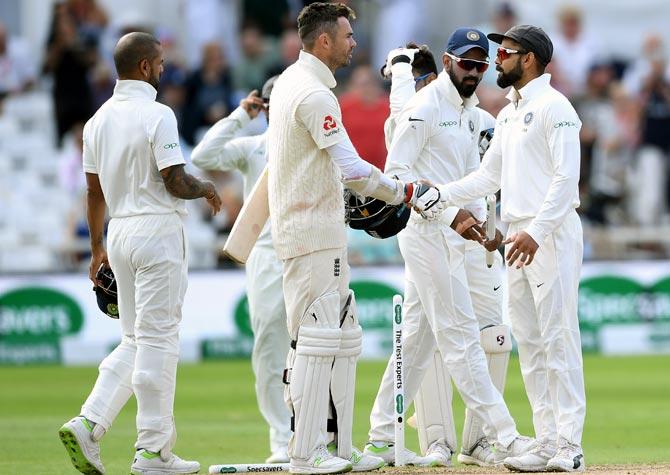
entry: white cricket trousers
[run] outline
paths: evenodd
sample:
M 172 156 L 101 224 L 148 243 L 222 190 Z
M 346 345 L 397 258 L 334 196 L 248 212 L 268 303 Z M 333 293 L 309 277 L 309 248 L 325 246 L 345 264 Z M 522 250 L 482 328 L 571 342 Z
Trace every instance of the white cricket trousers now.
M 532 263 L 520 269 L 508 266 L 508 308 L 513 334 L 517 342 L 521 370 L 533 414 L 533 421 L 536 439 L 546 442 L 553 442 L 562 437 L 574 444 L 581 445 L 586 406 L 580 335 L 577 311 L 579 281 L 582 262 L 583 247 L 582 226 L 577 213 L 572 211 L 561 225 L 541 243 Z M 521 231 L 528 226 L 529 220 L 510 224 L 508 235 Z
M 494 386 L 489 375 L 486 358 L 480 343 L 480 329 L 473 310 L 464 265 L 465 242 L 460 235 L 445 225 L 411 219 L 407 228 L 399 234 L 399 246 L 405 262 L 405 277 L 406 281 L 404 309 L 405 334 L 404 338 L 405 396 L 408 405 L 412 401 L 437 348 L 440 352 L 458 390 L 468 409 L 484 422 L 484 431 L 488 439 L 504 447 L 509 446 L 518 434 L 515 424 L 500 394 Z M 371 414 L 369 440 L 392 441 L 394 437 L 393 385 L 394 363 L 390 360 L 385 372 Z
M 179 325 L 182 317 L 181 310 L 187 285 L 186 240 L 181 217 L 175 213 L 166 215 L 146 215 L 111 219 L 108 230 L 108 253 L 110 265 L 116 277 L 122 338 L 120 345 L 102 361 L 99 367 L 99 376 L 91 393 L 82 408 L 82 415 L 108 429 L 131 395 L 135 394 L 137 401 L 137 414 L 136 421 L 138 436 L 135 447 L 157 452 L 166 447 L 171 450 L 176 438 L 173 416 L 173 408 L 179 347 Z
M 260 412 L 270 427 L 270 443 L 271 453 L 283 446 L 287 446 L 291 435 L 290 424 L 290 414 L 284 400 L 284 384 L 282 379 L 289 347 L 289 338 L 286 320 L 286 313 L 282 285 L 283 267 L 272 247 L 256 245 L 252 250 L 246 264 L 247 292 L 251 324 L 254 335 L 254 346 L 252 354 L 252 367 L 256 378 L 255 389 Z

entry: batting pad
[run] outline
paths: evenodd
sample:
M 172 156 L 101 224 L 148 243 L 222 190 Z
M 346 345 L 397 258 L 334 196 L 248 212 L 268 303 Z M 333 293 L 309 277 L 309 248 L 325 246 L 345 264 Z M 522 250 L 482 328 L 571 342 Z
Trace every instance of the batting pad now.
M 450 375 L 439 351 L 436 351 L 433 356 L 433 361 L 426 372 L 420 387 L 414 400 L 418 434 L 421 453 L 425 454 L 429 446 L 440 439 L 454 452 L 457 446 L 456 434 L 454 424 L 452 404 L 453 392 Z
M 341 318 L 342 337 L 340 348 L 335 357 L 331 375 L 330 387 L 333 415 L 337 423 L 337 440 L 338 456 L 347 460 L 351 457 L 355 382 L 357 362 L 362 350 L 362 329 L 357 320 L 354 292 L 350 290 L 348 304 L 343 311 Z
M 316 300 L 309 306 L 303 317 L 298 332 L 288 389 L 289 401 L 294 413 L 294 434 L 291 439 L 289 452 L 292 457 L 306 459 L 310 457 L 316 446 L 325 443 L 329 396 L 329 388 L 334 356 L 339 353 L 342 331 L 339 327 L 339 292 L 329 292 Z
M 489 374 L 494 385 L 501 394 L 503 395 L 510 353 L 512 349 L 511 335 L 509 326 L 505 325 L 494 325 L 482 329 L 480 333 L 480 341 L 487 358 Z M 471 411 L 467 410 L 464 424 L 462 446 L 467 450 L 471 449 L 484 435 L 483 428 L 483 422 L 478 418 L 473 415 Z

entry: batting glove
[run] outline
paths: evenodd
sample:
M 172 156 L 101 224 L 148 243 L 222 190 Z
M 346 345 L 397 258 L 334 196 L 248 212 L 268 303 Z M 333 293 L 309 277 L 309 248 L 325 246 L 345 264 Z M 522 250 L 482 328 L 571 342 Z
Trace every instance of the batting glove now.
M 446 206 L 445 202 L 441 200 L 441 196 L 439 190 L 435 187 L 423 183 L 416 182 L 405 185 L 405 202 L 409 204 L 413 207 L 427 220 L 433 220 L 438 219 Z
M 389 52 L 385 63 L 382 69 L 382 76 L 387 79 L 391 77 L 391 68 L 393 64 L 400 62 L 404 62 L 410 64 L 412 63 L 415 55 L 419 50 L 418 49 L 396 48 Z

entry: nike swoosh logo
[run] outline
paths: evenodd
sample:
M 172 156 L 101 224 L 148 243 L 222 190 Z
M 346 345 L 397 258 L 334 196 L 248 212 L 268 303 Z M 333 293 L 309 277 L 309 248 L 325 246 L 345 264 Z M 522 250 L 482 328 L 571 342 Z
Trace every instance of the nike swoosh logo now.
M 494 286 L 493 290 L 496 291 L 502 286 L 500 285 L 496 287 Z
M 536 287 L 538 288 L 542 286 L 543 284 L 544 286 L 544 283 L 540 283 L 539 285 L 538 283 Z
M 415 121 L 425 121 L 422 119 L 409 117 L 409 120 L 410 122 Z

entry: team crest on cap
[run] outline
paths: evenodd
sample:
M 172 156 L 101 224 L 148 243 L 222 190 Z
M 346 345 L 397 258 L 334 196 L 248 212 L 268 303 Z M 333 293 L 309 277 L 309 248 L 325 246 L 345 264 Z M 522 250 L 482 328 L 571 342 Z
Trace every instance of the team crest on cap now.
M 473 122 L 471 119 L 469 122 L 469 128 L 471 133 L 474 132 L 475 127 Z
M 480 35 L 475 31 L 469 31 L 466 35 L 469 40 L 474 41 L 478 41 L 480 37 Z
M 531 112 L 529 112 L 525 115 L 524 120 L 524 124 L 526 125 L 530 124 L 533 118 L 533 113 Z

